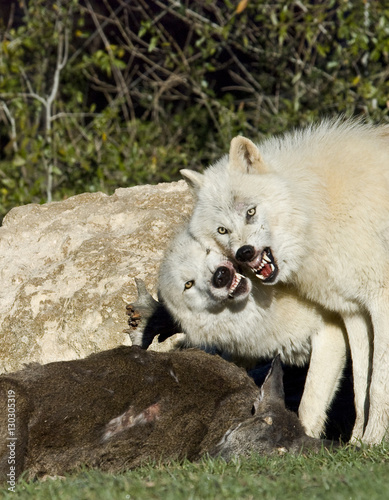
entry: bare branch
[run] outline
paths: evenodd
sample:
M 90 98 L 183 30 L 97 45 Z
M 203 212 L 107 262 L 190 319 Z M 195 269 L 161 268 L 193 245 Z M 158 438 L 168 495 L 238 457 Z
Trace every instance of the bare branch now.
M 69 59 L 69 64 L 71 64 L 79 55 L 84 53 L 86 49 L 96 37 L 100 36 L 98 29 L 90 35 L 82 45 L 82 46 L 77 49 L 72 55 Z M 124 8 L 124 4 L 121 5 L 120 4 L 114 12 L 113 10 L 111 15 L 117 16 Z M 109 22 L 110 22 L 110 18 L 106 18 L 100 25 L 101 29 L 104 29 Z M 86 8 L 81 5 L 79 5 L 81 12 L 90 12 Z
M 46 100 L 46 126 L 48 131 L 52 130 L 51 129 L 51 108 L 57 94 L 59 88 L 60 78 L 60 74 L 66 63 L 66 56 L 68 49 L 66 46 L 68 45 L 68 38 L 62 34 L 60 34 L 58 43 L 57 58 L 56 68 L 54 74 L 53 82 L 51 91 L 49 95 Z
M 22 92 L 1 92 L 0 95 L 1 98 L 9 98 L 14 99 L 18 97 L 22 97 L 34 99 L 38 101 L 39 101 L 45 108 L 47 103 L 46 99 L 42 98 L 40 95 L 33 92 L 26 92 L 28 93 Z
M 135 114 L 133 105 L 132 100 L 130 95 L 125 81 L 120 71 L 116 67 L 114 61 L 115 58 L 110 45 L 103 30 L 97 17 L 89 0 L 86 0 L 86 4 L 89 10 L 89 12 L 102 40 L 104 44 L 111 61 L 112 67 L 112 71 L 120 89 L 119 96 L 125 96 L 128 106 L 131 115 L 131 121 L 135 121 Z M 126 119 L 126 121 L 130 121 L 130 117 L 125 114 L 127 114 L 125 109 L 123 109 Z
M 20 71 L 26 84 L 28 90 L 30 94 L 35 96 L 37 95 L 34 91 L 32 87 L 31 83 L 24 69 L 25 68 L 20 68 Z
M 18 151 L 17 137 L 16 130 L 16 123 L 5 101 L 1 101 L 0 104 L 3 109 L 6 116 L 11 126 L 11 132 L 10 136 L 12 143 L 12 147 L 15 153 L 19 152 Z
M 59 119 L 67 117 L 78 117 L 82 118 L 89 117 L 94 117 L 99 116 L 99 113 L 87 112 L 76 112 L 74 113 L 70 112 L 60 112 L 56 114 L 51 116 L 51 120 L 54 121 L 58 119 Z

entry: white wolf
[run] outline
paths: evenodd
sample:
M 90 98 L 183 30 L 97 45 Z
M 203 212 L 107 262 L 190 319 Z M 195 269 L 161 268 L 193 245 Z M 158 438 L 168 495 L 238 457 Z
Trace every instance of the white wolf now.
M 312 351 L 312 358 L 298 414 L 309 436 L 319 437 L 323 429 L 327 411 L 340 381 L 346 360 L 346 335 L 343 324 L 338 315 L 324 312 L 321 307 L 298 297 L 293 290 L 282 285 L 267 288 L 258 282 L 253 284 L 248 278 L 241 275 L 235 264 L 217 251 L 204 247 L 189 234 L 185 226 L 172 240 L 161 263 L 158 284 L 160 298 L 185 333 L 188 345 L 206 348 L 214 347 L 236 359 L 257 362 L 259 358 L 268 359 L 280 354 L 281 360 L 290 365 L 301 366 L 308 362 Z M 316 353 L 322 351 L 324 346 L 326 357 L 317 358 Z
M 353 431 L 353 440 L 361 439 L 368 444 L 379 443 L 386 435 L 389 423 L 389 127 L 368 125 L 349 120 L 334 120 L 267 140 L 257 146 L 243 136 L 232 139 L 229 155 L 201 174 L 185 170 L 181 173 L 197 194 L 197 202 L 190 225 L 191 230 L 197 238 L 214 240 L 228 254 L 248 264 L 263 283 L 292 283 L 302 295 L 341 315 L 346 325 L 352 359 L 357 420 Z

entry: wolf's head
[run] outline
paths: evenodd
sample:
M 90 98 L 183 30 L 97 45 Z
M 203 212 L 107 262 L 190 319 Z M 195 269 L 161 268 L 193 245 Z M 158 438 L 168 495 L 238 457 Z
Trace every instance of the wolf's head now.
M 240 307 L 247 299 L 251 291 L 251 281 L 240 273 L 236 264 L 226 257 L 219 251 L 204 246 L 191 235 L 186 225 L 171 241 L 162 261 L 159 273 L 159 294 L 164 303 L 181 323 L 185 315 L 190 315 L 193 321 L 196 314 L 217 314 L 227 307 Z
M 302 249 L 301 240 L 306 224 L 306 214 L 295 204 L 293 192 L 288 183 L 272 164 L 272 158 L 264 160 L 253 143 L 244 137 L 237 137 L 232 140 L 229 156 L 221 159 L 202 174 L 184 169 L 180 172 L 196 196 L 196 203 L 190 222 L 190 230 L 196 238 L 208 245 L 217 247 L 240 263 L 245 263 L 264 284 L 273 284 L 280 280 L 287 281 L 291 273 L 298 269 L 302 258 Z

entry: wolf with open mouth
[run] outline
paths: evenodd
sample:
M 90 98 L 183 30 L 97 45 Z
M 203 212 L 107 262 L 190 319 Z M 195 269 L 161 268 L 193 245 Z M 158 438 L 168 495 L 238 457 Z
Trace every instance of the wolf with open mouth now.
M 356 120 L 330 120 L 266 140 L 257 146 L 248 139 L 240 136 L 232 139 L 229 153 L 202 174 L 186 170 L 181 171 L 197 199 L 190 223 L 190 231 L 205 244 L 220 248 L 228 255 L 251 269 L 262 284 L 271 285 L 282 283 L 295 287 L 298 294 L 341 316 L 345 324 L 352 358 L 355 393 L 356 421 L 353 433 L 353 441 L 361 440 L 367 444 L 376 444 L 389 437 L 389 281 L 389 126 L 372 126 Z
M 346 359 L 346 347 L 345 332 L 340 318 L 336 315 L 325 313 L 322 308 L 298 297 L 294 291 L 280 284 L 274 287 L 267 287 L 243 275 L 241 270 L 234 261 L 226 257 L 218 249 L 205 246 L 193 237 L 185 225 L 174 237 L 166 251 L 160 267 L 158 285 L 160 299 L 186 335 L 187 345 L 205 348 L 215 348 L 232 358 L 254 363 L 261 359 L 271 359 L 279 353 L 283 362 L 300 367 L 316 356 L 317 346 L 326 345 L 328 356 L 309 370 L 299 411 L 299 415 L 309 436 L 318 437 L 323 430 L 327 410 L 334 396 L 343 372 Z M 322 377 L 322 370 L 326 370 L 327 376 Z

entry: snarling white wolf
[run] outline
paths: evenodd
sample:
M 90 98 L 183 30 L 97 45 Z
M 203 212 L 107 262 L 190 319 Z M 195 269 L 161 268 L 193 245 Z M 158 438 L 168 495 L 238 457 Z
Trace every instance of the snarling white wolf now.
M 324 312 L 321 307 L 298 297 L 293 290 L 280 284 L 273 287 L 266 287 L 261 283 L 255 283 L 241 274 L 237 266 L 220 252 L 203 246 L 190 235 L 185 226 L 172 240 L 161 262 L 158 285 L 160 298 L 185 333 L 188 345 L 206 348 L 214 347 L 236 359 L 256 362 L 260 359 L 270 359 L 279 354 L 284 362 L 290 365 L 302 366 L 309 361 L 312 351 L 312 358 L 299 410 L 299 416 L 308 434 L 319 438 L 325 424 L 326 413 L 338 387 L 346 360 L 346 335 L 343 324 L 338 315 Z M 316 352 L 321 352 L 325 347 L 325 355 L 316 360 Z
M 357 121 L 327 120 L 317 125 L 266 140 L 258 146 L 242 136 L 232 139 L 229 154 L 202 174 L 185 170 L 181 172 L 198 197 L 190 225 L 193 234 L 208 244 L 212 240 L 229 255 L 247 264 L 264 284 L 289 283 L 296 287 L 301 295 L 342 316 L 347 330 L 353 365 L 355 400 L 357 416 L 352 438 L 370 444 L 379 443 L 387 434 L 389 423 L 389 127 L 368 125 Z

